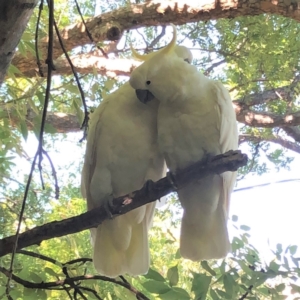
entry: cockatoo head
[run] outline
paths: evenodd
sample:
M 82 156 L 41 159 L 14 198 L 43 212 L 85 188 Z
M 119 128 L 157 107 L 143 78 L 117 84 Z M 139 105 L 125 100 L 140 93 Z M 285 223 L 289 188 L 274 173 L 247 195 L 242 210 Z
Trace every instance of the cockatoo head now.
M 176 28 L 172 23 L 171 25 L 173 28 L 173 37 L 171 42 L 165 47 L 155 52 L 146 55 L 142 55 L 138 53 L 131 47 L 134 58 L 145 62 L 132 72 L 129 83 L 136 91 L 137 98 L 142 102 L 146 103 L 154 98 L 158 98 L 160 100 L 160 96 L 166 89 L 166 82 L 173 76 L 174 66 L 179 60 L 182 64 L 184 61 L 191 64 L 193 57 L 191 51 L 187 48 L 176 44 L 177 35 Z

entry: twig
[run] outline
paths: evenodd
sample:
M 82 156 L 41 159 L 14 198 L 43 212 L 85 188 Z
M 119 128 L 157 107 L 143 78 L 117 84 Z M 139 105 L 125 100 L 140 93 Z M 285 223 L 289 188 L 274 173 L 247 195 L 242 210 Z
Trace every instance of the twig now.
M 252 170 L 254 167 L 256 160 L 257 157 L 259 153 L 259 150 L 261 143 L 259 140 L 255 146 L 254 150 L 254 154 L 252 156 L 251 163 L 250 161 L 250 166 L 248 166 L 248 169 L 247 174 L 249 174 Z M 239 181 L 245 178 L 246 174 L 243 175 L 239 178 L 236 180 Z
M 300 146 L 298 143 L 292 142 L 279 136 L 271 135 L 273 136 L 267 137 L 263 137 L 257 136 L 250 134 L 243 134 L 239 135 L 239 144 L 241 144 L 245 142 L 251 142 L 256 143 L 265 141 L 267 142 L 271 142 L 279 145 L 283 147 L 293 151 L 300 154 Z
M 149 298 L 129 284 L 115 279 L 99 275 L 90 275 L 78 276 L 61 280 L 50 282 L 39 282 L 41 283 L 30 282 L 19 277 L 13 274 L 11 274 L 13 280 L 18 283 L 27 288 L 34 289 L 51 289 L 60 290 L 66 285 L 71 285 L 76 283 L 74 282 L 89 280 L 100 280 L 117 284 L 127 289 L 132 292 L 136 295 L 137 299 L 144 300 L 150 300 Z M 5 268 L 0 266 L 0 270 L 6 277 L 10 276 L 10 272 Z
M 85 98 L 84 92 L 81 85 L 77 72 L 76 72 L 73 64 L 64 46 L 58 27 L 55 21 L 54 20 L 54 25 L 57 36 L 61 47 L 70 66 L 76 81 L 81 97 L 82 102 L 84 109 L 84 114 L 85 116 L 81 126 L 81 129 L 84 129 L 83 139 L 82 137 L 81 141 L 83 141 L 84 140 L 86 136 L 88 123 L 89 117 L 89 115 Z
M 41 77 L 45 77 L 44 76 L 42 69 L 42 65 L 40 61 L 39 55 L 38 44 L 38 37 L 39 27 L 41 16 L 41 15 L 43 8 L 43 4 L 44 0 L 41 0 L 39 8 L 39 11 L 37 20 L 35 36 L 35 50 L 36 54 L 37 62 L 39 73 Z
M 92 37 L 91 33 L 89 31 L 85 21 L 82 14 L 77 0 L 74 0 L 77 8 L 77 10 L 81 18 L 83 25 L 84 23 L 86 34 L 87 32 L 87 35 L 92 43 L 98 48 L 96 49 L 99 49 L 104 57 L 108 59 L 108 55 L 107 54 L 101 47 L 96 44 Z
M 152 184 L 145 185 L 142 189 L 114 199 L 111 208 L 111 215 L 116 216 L 127 213 L 129 211 L 146 204 L 154 201 L 170 193 L 175 191 L 174 185 L 171 183 L 169 178 L 172 177 L 178 189 L 192 182 L 214 174 L 220 174 L 227 171 L 236 171 L 238 168 L 247 164 L 247 156 L 238 151 L 230 151 L 224 154 L 216 156 L 208 161 L 202 162 L 198 162 L 188 167 L 162 179 Z M 41 243 L 42 241 L 91 228 L 96 227 L 105 220 L 109 218 L 106 207 L 102 206 L 77 216 L 59 221 L 52 222 L 34 228 L 21 234 L 19 238 L 18 249 L 32 245 Z M 16 236 L 11 236 L 0 240 L 0 257 L 8 253 L 12 250 Z M 131 200 L 125 202 L 124 199 Z
M 162 30 L 160 34 L 150 43 L 148 48 L 152 49 L 153 51 L 153 48 L 165 34 L 166 32 L 166 26 L 162 26 Z
M 253 285 L 250 285 L 248 289 L 238 300 L 242 300 L 246 299 L 246 298 L 251 291 L 253 287 Z
M 24 250 L 18 250 L 17 253 L 41 259 L 45 261 L 47 261 L 57 265 L 57 264 L 61 264 L 59 262 L 54 259 L 50 257 L 48 257 L 44 255 L 30 251 Z
M 49 35 L 48 50 L 47 61 L 48 67 L 47 82 L 47 86 L 45 96 L 45 101 L 43 111 L 41 124 L 39 138 L 39 142 L 38 149 L 33 160 L 29 176 L 27 182 L 25 190 L 20 213 L 18 221 L 18 225 L 12 248 L 12 255 L 9 270 L 9 274 L 8 279 L 6 285 L 6 294 L 9 294 L 10 286 L 10 282 L 12 274 L 13 268 L 13 264 L 16 251 L 18 247 L 18 240 L 22 221 L 25 209 L 28 194 L 37 158 L 39 156 L 39 163 L 41 163 L 42 154 L 43 138 L 44 129 L 46 120 L 47 110 L 48 105 L 49 101 L 51 84 L 52 70 L 54 69 L 53 64 L 52 58 L 53 42 L 53 33 L 54 11 L 54 5 L 53 0 L 49 0 L 49 29 L 48 27 Z
M 103 300 L 98 294 L 96 291 L 90 288 L 81 286 L 77 288 L 79 288 L 79 289 L 87 291 L 93 294 L 96 298 L 96 299 L 101 300 Z
M 74 298 L 77 299 L 77 292 L 84 300 L 88 300 L 85 296 L 80 290 L 79 288 L 78 290 L 78 285 L 80 284 L 76 284 L 73 280 L 70 280 L 70 287 L 74 289 Z M 69 275 L 68 271 L 66 266 L 65 265 L 62 269 L 63 273 L 65 274 L 67 279 L 72 279 Z
M 77 258 L 79 259 L 75 259 L 64 263 L 61 265 L 69 265 L 77 263 L 79 263 L 79 262 L 83 264 L 87 262 L 92 262 L 92 259 L 90 258 Z
M 58 183 L 56 171 L 53 163 L 48 153 L 43 148 L 43 153 L 47 158 L 51 167 L 52 173 L 53 179 L 54 177 L 55 187 L 55 198 L 58 199 L 59 199 L 59 195 L 60 189 Z
M 219 61 L 215 63 L 213 63 L 209 68 L 208 67 L 204 73 L 204 75 L 207 75 L 205 76 L 209 75 L 212 70 L 222 64 L 226 62 L 226 59 L 224 59 Z

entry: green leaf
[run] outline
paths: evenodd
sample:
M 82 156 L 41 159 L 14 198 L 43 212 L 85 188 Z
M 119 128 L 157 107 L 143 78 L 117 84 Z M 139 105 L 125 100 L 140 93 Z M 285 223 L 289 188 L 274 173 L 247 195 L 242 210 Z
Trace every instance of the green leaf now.
M 45 128 L 45 132 L 48 133 L 52 134 L 57 133 L 57 130 L 53 127 L 54 126 L 49 123 L 45 123 L 45 127 L 43 128 Z
M 289 246 L 289 251 L 291 255 L 294 255 L 297 251 L 298 246 L 296 245 L 291 245 L 293 246 Z
M 258 291 L 264 295 L 267 296 L 271 295 L 270 294 L 269 289 L 268 288 L 263 286 L 263 287 L 258 288 L 257 291 Z
M 282 245 L 283 244 L 278 243 L 276 246 L 277 251 L 280 255 L 281 254 L 283 250 Z
M 233 222 L 237 222 L 238 220 L 238 216 L 236 215 L 232 215 L 232 220 Z
M 204 269 L 208 272 L 213 276 L 216 276 L 216 272 L 211 268 L 206 260 L 202 260 L 204 261 L 201 261 L 201 265 L 203 269 Z
M 180 259 L 181 258 L 180 249 L 177 249 L 175 256 L 176 259 Z
M 24 296 L 26 297 L 30 297 L 34 298 L 35 294 L 35 290 L 33 289 L 28 288 L 24 288 L 23 293 Z
M 240 229 L 244 231 L 249 231 L 251 228 L 249 226 L 245 225 L 242 225 L 241 224 Z
M 37 283 L 41 283 L 43 280 L 39 275 L 33 272 L 30 272 L 29 279 L 30 279 L 34 282 Z
M 48 296 L 47 298 L 47 294 L 46 291 L 42 289 L 38 289 L 36 292 L 36 297 L 35 299 L 41 300 L 45 300 L 43 299 L 47 300 Z
M 80 107 L 76 98 L 75 98 L 72 104 L 73 104 L 73 106 L 75 109 L 77 118 L 78 118 L 79 123 L 82 123 L 83 122 L 84 114 Z
M 167 273 L 167 277 L 169 281 L 170 286 L 176 286 L 178 284 L 179 278 L 178 270 L 178 266 L 176 264 L 176 266 L 169 268 Z
M 208 291 L 209 286 L 211 282 L 212 277 L 210 276 L 204 275 L 206 274 L 193 273 L 193 277 L 192 286 L 191 290 L 194 292 L 197 299 L 206 299 L 206 295 Z
M 151 268 L 149 268 L 148 273 L 145 275 L 143 275 L 145 278 L 150 279 L 157 281 L 161 281 L 164 282 L 165 280 L 165 278 L 158 272 Z
M 163 300 L 187 300 L 191 299 L 190 294 L 189 296 L 188 292 L 181 288 L 178 288 L 174 287 L 174 288 L 166 293 L 163 294 L 158 297 Z
M 269 266 L 269 267 L 272 271 L 277 272 L 279 271 L 280 265 L 278 264 L 274 261 L 272 261 Z
M 143 283 L 142 284 L 145 289 L 151 293 L 159 294 L 163 294 L 171 290 L 170 287 L 168 287 L 166 283 L 160 281 L 150 280 Z
M 25 141 L 27 140 L 28 134 L 28 130 L 26 122 L 24 120 L 20 120 L 20 125 L 21 133 Z
M 220 300 L 220 299 L 217 293 L 212 289 L 210 291 L 210 295 L 213 300 Z
M 245 273 L 249 275 L 252 275 L 253 271 L 253 270 L 250 269 L 243 261 L 233 258 L 232 259 L 237 262 Z
M 236 237 L 234 237 L 232 243 L 232 250 L 235 251 L 240 249 L 244 247 L 244 242 L 240 239 Z
M 122 288 L 118 286 L 114 286 L 114 291 L 117 297 L 117 299 L 123 300 L 127 300 L 124 294 L 123 295 L 123 290 Z
M 277 292 L 281 292 L 286 288 L 286 284 L 284 283 L 280 283 L 282 284 L 277 285 L 275 288 Z
M 252 278 L 253 279 L 253 283 L 255 287 L 257 287 L 265 283 L 268 279 L 268 277 L 269 279 L 268 274 L 261 272 L 255 271 Z M 252 284 L 252 279 L 251 282 Z
M 224 288 L 225 288 L 226 293 L 232 297 L 233 291 L 236 284 L 234 280 L 231 275 L 227 274 L 226 273 L 223 277 Z
M 300 286 L 296 285 L 291 283 L 290 285 L 292 289 L 292 293 L 300 293 Z
M 219 289 L 214 290 L 219 294 L 220 298 L 218 299 L 228 299 L 232 300 L 231 296 L 226 293 L 223 291 Z
M 45 267 L 44 269 L 45 273 L 46 273 L 56 278 L 58 277 L 58 274 L 52 269 L 48 267 Z
M 9 292 L 10 296 L 14 299 L 23 299 L 22 294 L 23 294 L 21 290 L 17 289 L 14 289 Z

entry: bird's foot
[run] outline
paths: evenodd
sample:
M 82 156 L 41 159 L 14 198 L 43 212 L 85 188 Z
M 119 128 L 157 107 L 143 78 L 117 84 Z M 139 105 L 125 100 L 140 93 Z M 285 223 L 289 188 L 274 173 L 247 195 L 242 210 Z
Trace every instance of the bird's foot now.
M 150 191 L 153 191 L 154 182 L 150 179 L 148 180 L 144 183 L 144 187 L 146 190 L 148 194 L 152 192 Z
M 109 195 L 105 201 L 103 207 L 104 205 L 104 209 L 107 214 L 108 218 L 110 219 L 114 219 L 113 213 L 112 213 L 114 205 L 113 203 L 113 199 L 114 199 L 113 195 Z
M 208 153 L 206 153 L 203 159 L 202 158 L 203 163 L 207 164 L 213 161 L 215 157 L 215 155 Z

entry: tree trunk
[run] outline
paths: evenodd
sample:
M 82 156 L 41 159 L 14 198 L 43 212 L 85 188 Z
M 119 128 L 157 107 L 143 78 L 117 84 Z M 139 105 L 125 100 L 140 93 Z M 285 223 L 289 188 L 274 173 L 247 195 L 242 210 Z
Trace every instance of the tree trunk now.
M 39 0 L 0 0 L 0 86 L 4 80 L 6 72 L 14 54 L 16 48 L 26 27 L 34 8 Z

